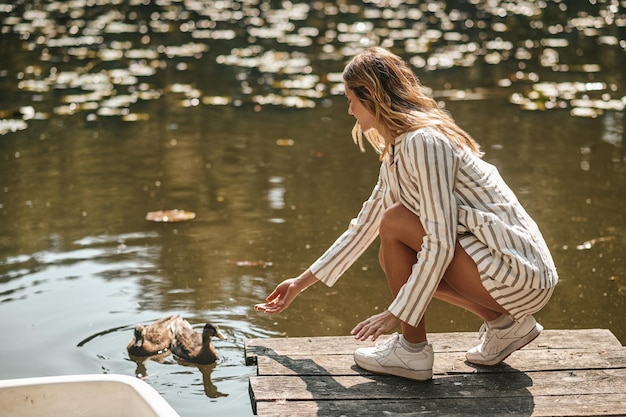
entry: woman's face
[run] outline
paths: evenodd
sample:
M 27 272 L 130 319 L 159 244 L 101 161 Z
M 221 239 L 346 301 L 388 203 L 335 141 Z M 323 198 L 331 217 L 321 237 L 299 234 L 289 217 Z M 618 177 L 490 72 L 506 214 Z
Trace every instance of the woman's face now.
M 373 115 L 362 103 L 350 88 L 346 87 L 346 96 L 348 100 L 349 104 L 348 110 L 348 114 L 354 116 L 360 125 L 363 132 L 365 132 L 375 127 L 375 120 Z

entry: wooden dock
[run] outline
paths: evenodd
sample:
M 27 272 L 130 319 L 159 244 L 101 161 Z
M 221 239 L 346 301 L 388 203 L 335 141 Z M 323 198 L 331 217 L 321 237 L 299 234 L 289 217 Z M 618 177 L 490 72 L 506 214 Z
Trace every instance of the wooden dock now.
M 374 344 L 370 342 L 357 342 L 351 337 L 314 337 L 259 339 L 247 340 L 245 346 L 246 364 L 257 367 L 257 376 L 250 377 L 250 393 L 253 410 L 259 417 L 342 416 L 411 416 L 424 415 L 447 416 L 626 416 L 626 349 L 609 330 L 545 330 L 540 337 L 523 349 L 512 354 L 503 364 L 493 367 L 474 366 L 465 361 L 464 352 L 477 343 L 477 333 L 448 333 L 430 334 L 429 339 L 435 351 L 434 377 L 431 381 L 423 382 L 369 373 L 354 365 L 352 355 L 355 348 Z

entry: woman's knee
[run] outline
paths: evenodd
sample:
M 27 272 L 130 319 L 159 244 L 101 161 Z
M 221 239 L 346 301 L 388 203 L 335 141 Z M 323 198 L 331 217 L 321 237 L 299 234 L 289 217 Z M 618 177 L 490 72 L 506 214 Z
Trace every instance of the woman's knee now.
M 383 214 L 383 215 L 379 229 L 380 233 L 383 234 L 394 233 L 402 228 L 402 224 L 404 223 L 408 213 L 411 212 L 400 203 L 395 203 L 395 204 L 387 208 Z
M 425 233 L 425 231 L 418 216 L 409 210 L 400 203 L 396 203 L 386 209 L 383 215 L 379 229 L 379 234 L 382 240 L 391 239 L 405 241 L 408 232 L 412 240 L 417 238 L 421 241 Z

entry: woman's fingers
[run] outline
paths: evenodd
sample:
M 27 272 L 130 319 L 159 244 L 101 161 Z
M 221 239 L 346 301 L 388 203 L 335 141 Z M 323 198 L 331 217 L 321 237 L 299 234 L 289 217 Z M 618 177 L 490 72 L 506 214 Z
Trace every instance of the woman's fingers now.
M 399 324 L 399 319 L 389 312 L 387 311 L 373 316 L 359 323 L 351 332 L 357 340 L 366 341 L 370 336 L 372 341 L 374 341 L 380 336 L 391 330 Z
M 351 330 L 351 334 L 355 336 L 356 339 L 360 338 L 359 337 L 358 335 L 363 327 L 364 323 L 362 322 L 358 324 Z
M 266 302 L 271 302 L 280 296 L 280 287 L 277 287 L 273 292 L 266 297 Z
M 265 303 L 266 304 L 259 304 L 255 305 L 255 309 L 259 311 L 262 311 L 268 313 L 275 313 L 280 312 L 281 309 L 279 309 L 274 305 L 269 304 Z
M 280 301 L 280 296 L 265 303 L 256 304 L 254 307 L 256 310 L 263 311 L 269 313 L 277 313 L 283 310 L 285 307 L 284 303 Z
M 372 325 L 371 321 L 372 317 L 368 319 L 359 323 L 351 332 L 357 340 L 365 341 L 367 338 L 375 332 L 375 326 Z
M 254 306 L 255 310 L 271 313 L 276 313 L 282 311 L 286 307 L 284 302 L 285 296 L 285 281 L 276 287 L 266 298 L 266 302 L 257 304 Z

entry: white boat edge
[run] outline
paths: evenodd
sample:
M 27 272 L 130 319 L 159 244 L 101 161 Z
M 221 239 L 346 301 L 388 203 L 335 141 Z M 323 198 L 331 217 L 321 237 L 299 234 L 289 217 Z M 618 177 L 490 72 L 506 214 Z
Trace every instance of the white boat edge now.
M 0 396 L 8 391 L 15 393 L 26 390 L 33 391 L 49 390 L 62 388 L 65 383 L 69 390 L 79 386 L 83 389 L 93 386 L 95 392 L 102 393 L 101 386 L 117 386 L 121 384 L 127 388 L 133 393 L 130 401 L 141 399 L 151 409 L 153 417 L 181 417 L 163 397 L 152 387 L 146 382 L 132 376 L 117 374 L 86 374 L 84 375 L 49 376 L 0 380 Z M 124 398 L 110 398 L 109 401 L 129 401 L 128 394 L 129 390 L 125 389 Z M 44 403 L 37 406 L 46 406 Z

